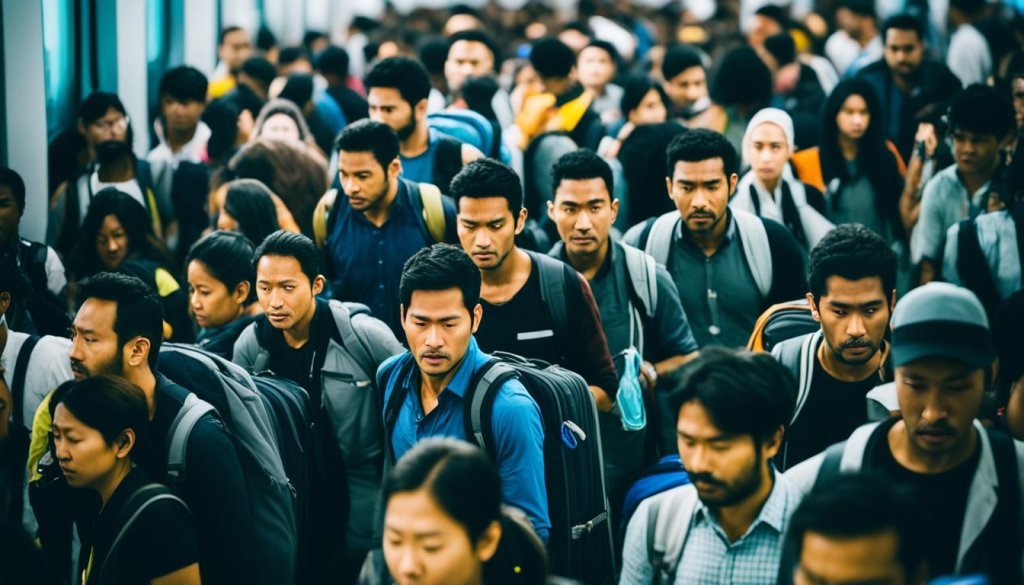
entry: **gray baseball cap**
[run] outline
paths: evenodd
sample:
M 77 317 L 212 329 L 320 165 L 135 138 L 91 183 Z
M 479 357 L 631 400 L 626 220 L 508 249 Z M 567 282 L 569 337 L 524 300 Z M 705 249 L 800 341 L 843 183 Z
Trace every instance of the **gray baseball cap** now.
M 897 302 L 892 319 L 892 353 L 893 365 L 897 367 L 921 359 L 931 357 L 943 357 L 953 359 L 978 368 L 990 367 L 996 356 L 992 342 L 988 319 L 985 310 L 975 294 L 967 289 L 950 284 L 937 282 L 927 284 L 912 291 Z

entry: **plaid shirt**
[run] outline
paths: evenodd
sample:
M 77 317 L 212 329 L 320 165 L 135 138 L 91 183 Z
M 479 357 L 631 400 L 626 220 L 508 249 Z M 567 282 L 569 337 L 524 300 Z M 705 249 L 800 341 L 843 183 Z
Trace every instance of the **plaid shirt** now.
M 784 535 L 789 519 L 800 501 L 783 475 L 775 472 L 775 484 L 759 515 L 740 539 L 731 542 L 708 508 L 702 502 L 698 504 L 690 520 L 690 526 L 673 585 L 773 585 L 777 582 Z M 644 506 L 632 516 L 627 534 L 620 585 L 638 585 L 652 583 L 652 572 L 647 553 L 647 543 L 644 535 L 647 531 L 647 512 Z

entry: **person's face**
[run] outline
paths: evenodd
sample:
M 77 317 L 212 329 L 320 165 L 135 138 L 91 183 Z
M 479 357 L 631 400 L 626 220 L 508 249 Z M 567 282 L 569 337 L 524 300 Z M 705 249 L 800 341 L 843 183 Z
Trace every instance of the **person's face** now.
M 485 43 L 475 41 L 461 40 L 454 43 L 450 48 L 445 65 L 445 75 L 448 86 L 451 91 L 458 90 L 467 77 L 480 77 L 490 75 L 494 68 L 494 57 Z
M 341 150 L 338 157 L 339 175 L 343 193 L 348 197 L 349 205 L 356 211 L 363 211 L 380 206 L 389 192 L 391 181 L 396 180 L 400 169 L 400 163 L 396 157 L 385 169 L 371 151 L 361 152 L 351 152 Z
M 762 123 L 751 132 L 747 155 L 756 176 L 764 183 L 775 183 L 781 176 L 785 166 L 791 156 L 791 151 L 786 134 L 779 126 L 771 123 Z
M 899 560 L 899 537 L 894 530 L 890 529 L 868 535 L 837 538 L 808 531 L 803 537 L 801 555 L 794 577 L 794 585 L 911 585 L 906 578 L 906 572 Z
M 218 327 L 234 321 L 240 315 L 244 303 L 249 293 L 249 283 L 244 281 L 237 286 L 235 290 L 229 290 L 226 284 L 212 275 L 202 261 L 194 260 L 188 264 L 187 273 L 190 305 L 197 324 L 201 327 L 208 328 Z
M 815 320 L 820 321 L 828 350 L 838 362 L 853 366 L 865 364 L 880 350 L 891 313 L 891 290 L 888 295 L 883 289 L 881 278 L 876 276 L 852 280 L 834 275 L 827 278 L 825 292 L 816 303 L 810 292 L 807 296 Z
M 684 404 L 678 413 L 677 428 L 677 444 L 681 459 L 702 502 L 709 507 L 716 508 L 733 506 L 746 500 L 758 491 L 765 476 L 767 462 L 778 450 L 778 441 L 772 440 L 758 447 L 751 435 L 736 435 L 724 432 L 717 427 L 700 401 L 694 400 Z
M 654 89 L 650 89 L 637 106 L 628 115 L 628 121 L 635 125 L 643 125 L 663 123 L 667 121 L 668 113 L 660 94 Z
M 708 234 L 725 218 L 729 199 L 735 187 L 737 180 L 737 175 L 726 176 L 723 163 L 720 157 L 696 162 L 677 161 L 671 179 L 667 179 L 667 187 L 669 194 L 690 232 L 697 234 Z
M 408 138 L 415 129 L 419 118 L 419 109 L 425 116 L 426 100 L 421 100 L 420 104 L 415 109 L 403 99 L 398 90 L 394 88 L 387 88 L 375 87 L 370 89 L 368 95 L 369 115 L 372 120 L 386 124 L 399 134 L 400 139 L 404 140 Z
M 298 126 L 295 120 L 289 115 L 283 113 L 279 113 L 268 117 L 264 122 L 260 134 L 262 137 L 272 140 L 291 143 L 296 143 L 301 142 L 301 134 Z
M 495 197 L 482 198 L 461 197 L 459 202 L 457 230 L 463 250 L 469 255 L 480 270 L 491 270 L 500 267 L 515 247 L 515 237 L 524 227 L 526 216 L 526 209 L 520 210 L 518 221 L 509 209 L 507 200 L 503 197 Z
M 684 110 L 690 109 L 699 101 L 708 97 L 707 78 L 704 68 L 700 66 L 694 66 L 683 71 L 671 79 L 664 82 L 663 86 L 674 106 Z
M 216 226 L 218 230 L 229 231 L 238 231 L 238 223 L 236 219 L 228 213 L 227 209 L 222 207 L 219 212 Z
M 896 384 L 898 401 L 911 446 L 920 454 L 936 456 L 954 452 L 965 447 L 970 440 L 973 421 L 979 413 L 985 390 L 985 375 L 983 369 L 976 369 L 954 360 L 936 357 L 918 360 L 896 368 Z
M 121 375 L 124 371 L 124 349 L 119 342 L 114 327 L 117 309 L 116 302 L 92 298 L 86 300 L 78 310 L 71 328 L 71 349 L 69 355 L 71 368 L 76 379 L 81 379 L 102 374 Z
M 582 32 L 574 29 L 568 29 L 558 33 L 558 40 L 559 40 L 568 46 L 578 55 L 591 41 L 590 37 Z
M 115 215 L 111 214 L 105 217 L 96 236 L 95 242 L 97 254 L 103 266 L 110 271 L 117 271 L 128 256 L 130 245 L 127 232 Z
M 56 456 L 68 484 L 75 488 L 99 488 L 116 468 L 119 462 L 127 458 L 134 443 L 134 432 L 128 429 L 109 446 L 99 431 L 84 424 L 67 409 L 64 404 L 58 404 L 55 410 L 51 428 Z
M 854 140 L 858 140 L 863 137 L 867 130 L 871 121 L 871 115 L 866 102 L 862 96 L 854 94 L 846 98 L 841 107 L 836 117 L 836 123 L 840 134 Z
M 982 173 L 996 169 L 1000 156 L 1001 140 L 993 135 L 976 133 L 961 129 L 957 129 L 952 132 L 953 151 L 958 169 L 961 173 L 970 174 Z
M 924 49 L 922 40 L 915 31 L 910 30 L 890 29 L 886 33 L 884 47 L 884 58 L 890 70 L 902 77 L 913 77 L 919 69 L 924 58 Z
M 384 557 L 390 573 L 399 585 L 468 585 L 481 582 L 482 565 L 494 556 L 501 532 L 497 521 L 491 525 L 476 545 L 472 543 L 465 529 L 440 508 L 426 490 L 421 489 L 410 492 L 398 492 L 391 496 L 386 506 L 383 548 Z
M 477 330 L 482 314 L 482 307 L 477 303 L 472 313 L 466 308 L 461 290 L 454 288 L 436 291 L 418 290 L 413 292 L 408 307 L 402 306 L 403 327 L 410 349 L 422 373 L 433 378 L 443 378 L 455 370 L 461 362 L 469 345 L 471 336 Z
M 777 20 L 761 15 L 754 15 L 751 28 L 748 34 L 748 42 L 751 46 L 758 47 L 762 45 L 765 39 L 773 35 L 784 32 Z
M 1024 77 L 1018 77 L 1013 80 L 1011 88 L 1013 103 L 1015 111 L 1015 117 L 1018 129 L 1024 127 Z
M 230 71 L 235 72 L 240 69 L 245 60 L 249 58 L 252 52 L 252 44 L 248 33 L 243 30 L 238 30 L 232 32 L 225 36 L 224 41 L 218 48 L 218 58 L 227 65 Z
M 578 79 L 583 86 L 589 88 L 601 88 L 610 83 L 616 72 L 616 66 L 610 55 L 604 50 L 598 47 L 586 47 L 579 54 L 577 62 L 577 71 Z
M 298 260 L 290 256 L 267 255 L 260 258 L 257 267 L 257 293 L 258 299 L 271 325 L 277 329 L 288 330 L 302 323 L 307 323 L 315 309 L 315 296 L 322 291 L 324 280 L 319 274 L 312 283 L 303 271 Z
M 199 122 L 205 108 L 205 102 L 188 100 L 183 101 L 164 94 L 161 98 L 161 113 L 167 125 L 167 129 L 173 131 L 193 131 Z
M 568 254 L 585 256 L 595 254 L 604 249 L 607 244 L 611 227 L 617 217 L 618 201 L 612 201 L 603 179 L 599 178 L 585 179 L 563 179 L 556 190 L 554 202 L 548 202 L 548 216 L 555 224 Z
M 525 95 L 532 95 L 543 92 L 543 84 L 538 75 L 531 65 L 526 64 L 515 74 L 515 87 L 522 87 Z
M 0 185 L 0 245 L 10 242 L 12 237 L 17 236 L 21 216 L 12 189 L 5 185 Z
M 112 107 L 110 107 L 105 114 L 98 119 L 84 126 L 84 134 L 88 143 L 91 147 L 95 147 L 101 143 L 114 141 L 125 142 L 127 138 L 127 132 L 129 121 L 125 114 Z

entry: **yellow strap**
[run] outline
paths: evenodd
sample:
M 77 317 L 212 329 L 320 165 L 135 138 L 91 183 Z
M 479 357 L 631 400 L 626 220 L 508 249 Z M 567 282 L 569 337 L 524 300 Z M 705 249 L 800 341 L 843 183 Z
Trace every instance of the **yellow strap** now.
M 788 303 L 780 303 L 771 306 L 762 313 L 757 320 L 747 344 L 747 350 L 754 352 L 765 352 L 763 334 L 768 321 L 777 312 L 789 309 L 811 311 L 807 305 L 803 305 Z
M 154 278 L 157 288 L 158 295 L 161 297 L 166 297 L 180 289 L 180 285 L 177 281 L 168 271 L 161 267 L 158 267 L 155 272 Z
M 338 189 L 330 189 L 319 200 L 314 210 L 312 224 L 315 241 L 318 247 L 323 247 L 327 238 L 327 222 L 328 216 L 337 196 Z
M 82 576 L 82 583 L 87 583 L 92 569 L 94 557 L 94 550 L 91 546 L 90 549 L 87 566 L 83 571 Z
M 420 183 L 419 187 L 423 210 L 423 215 L 427 229 L 434 241 L 439 243 L 445 241 L 445 221 L 441 191 L 437 186 L 427 183 Z
M 145 194 L 150 210 L 151 219 L 154 228 L 154 232 L 158 238 L 163 239 L 163 227 L 162 222 L 157 205 L 156 199 L 153 191 L 147 188 Z
M 42 476 L 38 471 L 38 464 L 48 449 L 48 442 L 52 424 L 49 408 L 49 404 L 53 393 L 51 392 L 46 395 L 37 408 L 34 415 L 27 463 L 30 482 L 39 480 Z

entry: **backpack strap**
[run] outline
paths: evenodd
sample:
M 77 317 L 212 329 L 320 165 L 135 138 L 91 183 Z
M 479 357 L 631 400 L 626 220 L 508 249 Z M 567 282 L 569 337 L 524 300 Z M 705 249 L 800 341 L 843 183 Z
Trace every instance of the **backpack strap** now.
M 653 319 L 656 313 L 658 301 L 658 294 L 656 276 L 656 262 L 653 257 L 636 248 L 626 245 L 620 246 L 624 253 L 626 265 L 630 278 L 630 283 L 634 294 L 643 308 L 645 316 L 649 319 Z
M 773 278 L 773 271 L 770 242 L 762 219 L 752 214 L 738 210 L 731 210 L 739 232 L 745 257 L 761 296 L 767 298 L 772 288 Z
M 188 505 L 181 499 L 175 495 L 164 485 L 154 483 L 144 486 L 132 494 L 119 514 L 120 527 L 103 560 L 98 582 L 105 583 L 104 577 L 111 569 L 111 559 L 115 558 L 119 545 L 135 522 L 145 509 L 158 502 L 164 500 L 178 502 L 189 512 Z
M 186 457 L 188 440 L 192 431 L 203 415 L 216 412 L 213 406 L 199 398 L 194 393 L 190 393 L 170 426 L 168 433 L 167 468 L 167 475 L 173 482 L 183 482 L 186 469 Z
M 338 189 L 331 188 L 319 200 L 313 212 L 312 227 L 315 241 L 318 247 L 323 247 L 325 244 L 336 217 L 334 210 L 334 204 L 338 194 Z
M 24 342 L 19 352 L 13 372 L 12 383 L 10 389 L 12 394 L 13 408 L 12 418 L 15 425 L 24 426 L 24 393 L 25 379 L 29 362 L 34 349 L 41 338 L 35 335 L 30 335 Z
M 1024 466 L 1021 466 L 1015 439 L 1006 434 L 991 427 L 986 429 L 995 464 L 998 484 L 996 488 L 998 500 L 996 517 L 1002 520 L 1004 527 L 999 532 L 999 543 L 998 550 L 1009 556 L 995 559 L 995 564 L 1001 567 L 997 575 L 992 575 L 999 582 L 1020 582 L 1021 560 L 1019 556 L 1024 535 L 1022 523 L 1022 510 L 1024 510 L 1024 493 L 1021 489 L 1024 484 Z M 1000 574 L 1004 577 L 1004 581 L 999 581 Z
M 568 328 L 568 311 L 566 303 L 566 295 L 567 289 L 565 265 L 561 262 L 542 254 L 526 251 L 533 263 L 534 268 L 538 269 L 542 300 L 545 306 L 556 337 L 560 337 Z
M 451 181 L 462 168 L 463 164 L 462 155 L 462 143 L 448 136 L 438 132 L 437 137 L 437 149 L 435 153 L 433 169 L 434 175 L 433 184 L 443 191 L 449 191 Z
M 644 251 L 655 259 L 656 262 L 667 267 L 673 236 L 677 226 L 681 220 L 679 213 L 675 211 L 664 214 L 656 219 L 651 226 L 648 234 Z
M 806 336 L 801 345 L 798 364 L 798 386 L 797 399 L 791 424 L 795 422 L 809 396 L 815 363 L 817 358 L 817 350 L 823 338 L 823 332 L 821 330 Z
M 882 423 L 871 423 L 857 428 L 845 442 L 834 444 L 826 449 L 825 455 L 814 482 L 815 488 L 822 484 L 826 483 L 841 474 L 858 473 L 862 469 L 869 442 Z
M 957 254 L 956 265 L 961 281 L 965 287 L 976 293 L 984 306 L 991 315 L 1001 303 L 1001 298 L 995 285 L 994 276 L 982 249 L 978 232 L 979 224 L 973 219 L 966 219 L 959 222 L 957 238 Z
M 690 485 L 684 485 L 675 491 L 665 492 L 665 496 L 652 498 L 648 511 L 647 538 L 648 558 L 652 568 L 652 585 L 672 585 L 675 581 L 675 576 L 695 510 L 699 501 L 696 490 Z
M 336 300 L 330 300 L 329 305 L 344 348 L 348 350 L 356 361 L 368 376 L 373 377 L 376 371 L 377 365 L 373 357 L 372 349 L 366 344 L 352 325 L 352 318 L 358 314 L 369 314 L 369 309 L 362 305 L 351 303 L 346 303 Z
M 443 206 L 443 202 L 441 190 L 435 185 L 428 183 L 418 183 L 419 197 L 422 205 L 423 219 L 428 233 L 435 243 L 446 242 L 446 224 Z
M 497 460 L 497 448 L 494 438 L 491 415 L 495 399 L 499 390 L 507 381 L 517 378 L 517 374 L 512 366 L 493 359 L 475 374 L 476 381 L 469 386 L 464 401 L 465 410 L 464 421 L 466 436 L 491 456 L 492 460 Z

